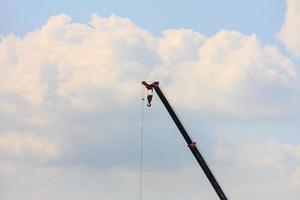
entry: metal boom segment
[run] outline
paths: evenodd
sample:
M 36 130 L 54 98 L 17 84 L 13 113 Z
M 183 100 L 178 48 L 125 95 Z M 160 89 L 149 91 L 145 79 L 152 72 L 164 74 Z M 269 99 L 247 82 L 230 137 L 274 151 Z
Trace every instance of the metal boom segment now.
M 221 200 L 227 200 L 227 198 L 225 194 L 214 176 L 203 157 L 199 151 L 196 145 L 196 144 L 197 143 L 192 140 L 187 132 L 168 101 L 159 86 L 159 82 L 154 82 L 151 84 L 149 84 L 144 81 L 142 83 L 148 90 L 152 90 L 154 89 L 162 102 L 173 120 L 182 135 L 191 151 L 207 177 L 220 199 Z M 151 103 L 152 97 L 148 99 L 148 106 L 151 106 Z

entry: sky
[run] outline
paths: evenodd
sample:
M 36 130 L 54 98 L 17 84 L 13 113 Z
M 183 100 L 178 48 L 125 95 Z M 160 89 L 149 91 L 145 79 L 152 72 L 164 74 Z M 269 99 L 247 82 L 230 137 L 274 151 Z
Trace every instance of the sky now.
M 131 0 L 121 1 L 40 1 L 0 0 L 0 199 L 7 200 L 57 199 L 62 200 L 103 199 L 116 200 L 139 199 L 139 182 L 142 111 L 144 109 L 144 147 L 143 200 L 218 199 L 208 181 L 193 157 L 165 109 L 155 94 L 151 109 L 143 106 L 142 97 L 144 93 L 141 80 L 159 80 L 162 88 L 219 181 L 229 199 L 296 200 L 300 195 L 300 147 L 299 124 L 300 76 L 299 72 L 300 44 L 300 4 L 300 0 L 226 1 L 150 1 L 144 2 Z

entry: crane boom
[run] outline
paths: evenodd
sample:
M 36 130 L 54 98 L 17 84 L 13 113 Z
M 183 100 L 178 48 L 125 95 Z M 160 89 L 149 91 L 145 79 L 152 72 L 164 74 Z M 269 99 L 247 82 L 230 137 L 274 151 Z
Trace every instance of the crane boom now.
M 163 93 L 159 86 L 159 82 L 154 82 L 151 84 L 149 84 L 144 81 L 142 83 L 148 90 L 152 90 L 154 89 L 162 102 L 173 120 L 182 135 L 191 151 L 207 177 L 220 199 L 221 200 L 227 200 L 227 198 L 225 194 L 214 176 L 203 157 L 199 151 L 196 145 L 196 142 L 193 141 L 185 129 L 172 107 Z M 148 98 L 148 106 L 151 106 L 151 103 L 152 95 L 151 98 Z

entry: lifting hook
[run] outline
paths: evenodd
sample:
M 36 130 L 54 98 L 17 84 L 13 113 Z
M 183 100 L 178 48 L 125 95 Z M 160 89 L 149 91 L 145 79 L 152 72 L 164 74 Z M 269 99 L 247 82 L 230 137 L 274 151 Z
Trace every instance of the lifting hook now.
M 153 97 L 153 88 L 157 87 L 159 83 L 160 82 L 156 82 L 158 81 L 151 83 L 153 84 L 148 84 L 147 82 L 143 81 L 142 84 L 146 87 L 147 91 L 147 102 L 148 100 L 147 106 L 149 107 L 151 106 L 151 102 Z

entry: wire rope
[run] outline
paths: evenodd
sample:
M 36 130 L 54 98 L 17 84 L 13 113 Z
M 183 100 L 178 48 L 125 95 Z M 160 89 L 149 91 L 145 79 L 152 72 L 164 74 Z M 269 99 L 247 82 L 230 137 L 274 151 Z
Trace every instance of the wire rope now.
M 144 88 L 142 84 L 141 95 L 141 124 L 140 141 L 140 165 L 139 182 L 139 200 L 142 200 L 143 194 L 143 160 L 144 142 L 144 100 L 145 102 L 144 93 Z

